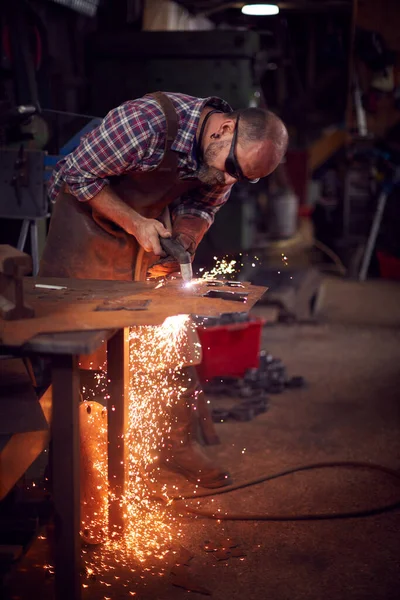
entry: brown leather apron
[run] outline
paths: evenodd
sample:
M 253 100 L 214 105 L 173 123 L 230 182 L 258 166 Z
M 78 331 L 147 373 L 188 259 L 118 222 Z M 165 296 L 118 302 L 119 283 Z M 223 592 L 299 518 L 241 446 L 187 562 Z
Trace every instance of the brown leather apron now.
M 81 202 L 70 193 L 62 192 L 57 197 L 53 211 L 48 235 L 38 276 L 88 279 L 117 280 L 145 280 L 148 265 L 154 263 L 158 257 L 144 251 L 133 236 L 128 234 L 113 222 L 104 219 L 85 202 Z M 110 185 L 122 200 L 143 216 L 150 218 L 161 218 L 166 211 L 169 204 L 188 190 L 201 185 L 198 180 L 179 180 L 177 168 L 177 155 L 171 148 L 178 131 L 178 119 L 174 106 L 167 96 L 160 92 L 150 94 L 159 103 L 166 117 L 167 131 L 163 158 L 156 168 L 148 172 L 133 172 L 120 176 L 110 178 Z M 105 346 L 95 353 L 81 358 L 80 363 L 82 369 L 92 369 L 103 368 L 106 359 Z
M 62 192 L 57 197 L 51 219 L 49 232 L 40 266 L 39 275 L 45 277 L 63 277 L 110 280 L 145 280 L 147 266 L 158 258 L 149 253 L 145 253 L 133 236 L 128 234 L 113 222 L 103 219 L 88 203 L 79 201 L 70 193 Z M 156 168 L 148 172 L 129 172 L 124 175 L 110 178 L 110 185 L 120 198 L 141 215 L 150 218 L 161 218 L 168 205 L 184 193 L 200 184 L 198 180 L 179 180 L 177 168 L 177 155 L 171 148 L 178 131 L 178 118 L 173 104 L 165 94 L 158 92 L 150 95 L 159 103 L 166 117 L 167 131 L 163 158 Z

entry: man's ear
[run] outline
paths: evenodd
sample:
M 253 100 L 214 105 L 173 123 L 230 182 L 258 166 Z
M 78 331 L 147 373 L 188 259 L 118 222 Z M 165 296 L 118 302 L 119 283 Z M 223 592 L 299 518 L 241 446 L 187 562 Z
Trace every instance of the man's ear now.
M 221 137 L 227 134 L 233 134 L 235 128 L 236 122 L 232 119 L 225 119 L 221 124 L 218 130 L 218 134 L 219 133 Z

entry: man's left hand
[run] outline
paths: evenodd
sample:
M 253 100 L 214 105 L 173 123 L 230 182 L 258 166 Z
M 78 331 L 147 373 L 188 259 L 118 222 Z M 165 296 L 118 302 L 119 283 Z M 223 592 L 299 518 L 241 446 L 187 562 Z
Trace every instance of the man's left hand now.
M 179 263 L 175 261 L 172 257 L 166 257 L 158 261 L 149 268 L 147 273 L 148 277 L 155 278 L 167 277 L 173 273 L 180 273 L 180 267 Z

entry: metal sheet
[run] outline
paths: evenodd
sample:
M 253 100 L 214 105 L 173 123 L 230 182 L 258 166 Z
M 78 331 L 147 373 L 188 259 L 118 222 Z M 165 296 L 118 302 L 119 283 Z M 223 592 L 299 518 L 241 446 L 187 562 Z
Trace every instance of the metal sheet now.
M 196 280 L 189 288 L 179 280 L 170 281 L 159 287 L 153 282 L 125 282 L 48 278 L 24 278 L 24 288 L 27 301 L 35 310 L 35 318 L 7 322 L 0 319 L 0 340 L 5 345 L 13 347 L 21 346 L 38 334 L 47 333 L 117 329 L 123 327 L 139 325 L 157 325 L 162 323 L 167 317 L 182 314 L 206 316 L 217 316 L 221 313 L 247 311 L 262 297 L 267 288 L 244 283 L 240 291 L 249 294 L 245 303 L 202 296 L 209 290 L 206 280 Z M 122 299 L 128 304 L 140 300 L 149 300 L 147 309 L 138 311 L 127 310 L 105 311 L 96 310 L 106 301 Z M 37 284 L 41 285 L 56 286 L 60 289 L 44 288 L 36 288 Z

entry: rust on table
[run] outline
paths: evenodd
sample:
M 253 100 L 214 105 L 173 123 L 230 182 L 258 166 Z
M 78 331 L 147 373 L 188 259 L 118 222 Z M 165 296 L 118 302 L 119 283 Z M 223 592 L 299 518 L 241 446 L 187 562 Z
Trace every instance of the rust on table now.
M 264 294 L 266 288 L 244 283 L 240 291 L 248 294 L 247 301 L 242 303 L 229 300 L 206 298 L 203 294 L 209 291 L 206 281 L 198 280 L 190 287 L 185 287 L 180 280 L 170 281 L 160 287 L 154 282 L 125 282 L 47 278 L 24 278 L 24 295 L 35 311 L 35 316 L 29 320 L 23 319 L 10 322 L 0 319 L 0 340 L 6 346 L 21 346 L 39 334 L 95 330 L 113 330 L 136 325 L 157 325 L 163 323 L 167 317 L 180 314 L 200 315 L 206 317 L 228 312 L 248 311 Z M 135 301 L 147 302 L 145 307 L 137 310 L 120 308 L 118 302 L 121 298 L 130 308 Z M 102 306 L 107 305 L 111 300 L 117 304 L 116 310 L 98 310 Z

